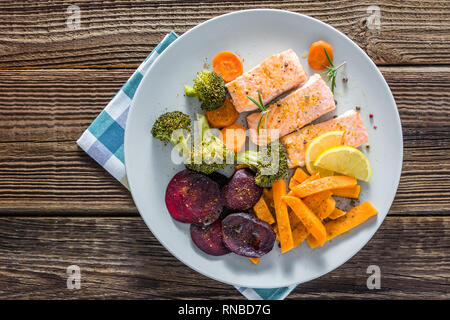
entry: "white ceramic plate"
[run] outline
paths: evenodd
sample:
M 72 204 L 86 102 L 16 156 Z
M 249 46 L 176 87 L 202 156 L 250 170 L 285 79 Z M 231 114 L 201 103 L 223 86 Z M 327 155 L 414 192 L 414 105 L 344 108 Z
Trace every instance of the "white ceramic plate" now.
M 125 161 L 129 184 L 134 201 L 147 226 L 163 245 L 176 257 L 194 270 L 219 281 L 239 286 L 258 288 L 280 287 L 308 281 L 321 276 L 337 268 L 353 256 L 368 242 L 379 227 L 387 214 L 394 198 L 400 177 L 402 162 L 402 132 L 397 108 L 389 88 L 380 72 L 368 56 L 346 36 L 330 26 L 307 16 L 279 10 L 249 10 L 227 14 L 205 22 L 187 32 L 167 48 L 151 67 L 137 91 L 128 118 L 125 137 Z M 370 138 L 370 151 L 363 149 L 372 164 L 373 175 L 370 183 L 362 185 L 361 201 L 370 200 L 379 211 L 378 216 L 367 221 L 350 232 L 312 251 L 305 243 L 283 255 L 277 246 L 255 266 L 246 258 L 233 254 L 217 257 L 208 256 L 194 246 L 189 235 L 189 225 L 177 222 L 170 217 L 164 202 L 165 189 L 171 177 L 184 166 L 172 164 L 170 155 L 172 148 L 151 137 L 150 131 L 155 119 L 164 112 L 178 110 L 193 115 L 200 110 L 198 101 L 183 95 L 183 84 L 190 84 L 198 71 L 204 68 L 218 52 L 225 50 L 235 52 L 243 59 L 245 72 L 270 55 L 291 48 L 299 55 L 309 75 L 315 72 L 308 67 L 305 54 L 311 43 L 321 39 L 333 44 L 335 64 L 347 60 L 344 71 L 338 78 L 338 87 L 336 91 L 337 108 L 336 115 L 359 106 Z M 348 84 L 343 86 L 341 79 L 344 73 L 348 78 Z M 374 114 L 373 120 L 368 119 L 370 112 Z M 375 262 L 383 257 L 374 257 Z

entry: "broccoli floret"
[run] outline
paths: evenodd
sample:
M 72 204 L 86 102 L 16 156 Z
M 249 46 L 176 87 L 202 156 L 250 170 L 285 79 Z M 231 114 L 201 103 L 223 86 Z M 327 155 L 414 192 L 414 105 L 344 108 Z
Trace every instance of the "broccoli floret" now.
M 174 141 L 172 136 L 175 130 L 180 129 L 190 130 L 191 120 L 189 116 L 179 111 L 169 112 L 162 115 L 156 120 L 152 128 L 151 132 L 154 137 L 164 142 L 169 142 L 173 143 L 178 141 Z
M 271 187 L 272 183 L 279 179 L 288 177 L 288 160 L 286 151 L 284 145 L 278 141 L 275 141 L 268 145 L 263 147 L 261 147 L 259 151 L 252 150 L 243 152 L 237 155 L 236 157 L 239 162 L 246 164 L 256 169 L 255 181 L 257 185 L 268 188 Z
M 200 140 L 195 141 L 193 151 L 192 151 L 190 160 L 186 165 L 186 167 L 192 170 L 204 173 L 205 174 L 210 174 L 227 166 L 227 159 L 234 160 L 234 153 L 226 148 L 225 144 L 217 137 L 211 134 L 209 123 L 204 115 L 197 114 L 197 126 L 198 134 L 194 135 Z
M 205 135 L 210 128 L 205 116 L 201 115 L 197 115 L 197 126 L 199 142 L 192 146 L 191 139 L 192 134 L 190 126 L 192 121 L 189 116 L 181 112 L 176 111 L 166 113 L 160 116 L 155 122 L 151 132 L 154 137 L 164 142 L 170 142 L 186 160 L 186 167 L 192 170 L 208 174 L 223 168 L 227 165 L 226 161 L 227 157 L 233 159 L 234 155 L 230 153 L 220 139 L 212 135 Z
M 187 96 L 193 97 L 197 97 L 202 103 L 201 108 L 208 111 L 214 110 L 222 106 L 225 100 L 226 96 L 226 92 L 225 83 L 222 77 L 218 74 L 212 71 L 208 70 L 202 70 L 201 72 L 197 73 L 197 75 L 193 82 L 194 82 L 193 86 L 185 85 L 185 92 Z

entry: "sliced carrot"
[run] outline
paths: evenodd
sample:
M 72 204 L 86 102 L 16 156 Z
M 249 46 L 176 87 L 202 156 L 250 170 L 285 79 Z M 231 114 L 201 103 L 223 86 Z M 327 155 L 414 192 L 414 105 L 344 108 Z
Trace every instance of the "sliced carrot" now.
M 288 188 L 291 189 L 296 186 L 300 184 L 300 182 L 296 180 L 292 177 L 289 182 L 289 184 Z
M 333 220 L 334 220 L 345 215 L 346 213 L 346 212 L 341 210 L 337 208 L 333 209 L 335 210 L 327 217 L 329 218 Z
M 307 173 L 304 172 L 301 168 L 297 168 L 292 178 L 299 182 L 300 183 L 304 182 L 306 179 L 310 177 Z
M 309 196 L 304 198 L 303 201 L 316 215 L 320 220 L 324 220 L 326 218 L 334 211 L 335 207 L 335 200 L 331 197 L 332 193 L 329 189 Z
M 205 114 L 209 123 L 212 127 L 221 128 L 229 126 L 233 124 L 237 119 L 239 115 L 234 106 L 230 98 L 226 98 L 222 106 L 217 109 L 210 111 L 206 111 Z
M 305 182 L 293 188 L 292 190 L 298 197 L 303 198 L 313 194 L 328 190 L 351 187 L 355 186 L 357 182 L 355 178 L 351 177 L 343 176 L 330 176 L 322 178 L 313 181 Z
M 217 54 L 213 59 L 213 68 L 215 72 L 221 75 L 225 82 L 229 82 L 233 80 L 242 75 L 243 71 L 243 65 L 241 61 L 234 53 L 228 51 L 224 51 Z
M 252 263 L 257 264 L 258 264 L 258 263 L 260 259 L 259 257 L 251 257 L 249 258 Z
M 348 188 L 344 188 L 336 189 L 332 190 L 333 194 L 333 195 L 341 197 L 357 199 L 359 198 L 360 190 L 361 192 L 361 187 L 358 185 Z
M 293 239 L 292 234 L 288 212 L 286 204 L 282 199 L 286 194 L 286 185 L 284 179 L 279 179 L 272 184 L 272 189 L 274 201 L 278 232 L 280 240 L 281 248 L 282 253 L 286 252 L 294 247 Z
M 258 202 L 254 205 L 253 209 L 257 217 L 261 220 L 266 222 L 272 225 L 275 221 L 265 201 L 263 196 L 262 195 Z
M 323 40 L 319 40 L 311 44 L 309 49 L 308 60 L 309 65 L 313 68 L 317 70 L 323 70 L 327 67 L 324 66 L 331 66 L 326 56 L 325 51 L 326 50 L 332 62 L 333 60 L 333 50 L 331 44 Z
M 326 233 L 326 237 L 327 241 L 337 236 L 346 232 L 362 223 L 371 217 L 377 214 L 377 211 L 370 202 L 367 201 L 353 208 L 349 211 L 343 216 L 334 220 L 330 221 L 325 224 Z M 315 248 L 321 243 L 312 237 L 308 237 L 307 241 L 311 248 Z
M 221 130 L 221 138 L 224 143 L 228 149 L 237 152 L 241 150 L 244 147 L 246 139 L 246 132 L 245 127 L 239 124 L 233 124 Z
M 326 239 L 326 231 L 324 226 L 317 216 L 306 206 L 302 200 L 296 197 L 288 196 L 283 196 L 282 198 L 293 211 L 297 216 L 308 231 L 319 243 L 323 244 Z

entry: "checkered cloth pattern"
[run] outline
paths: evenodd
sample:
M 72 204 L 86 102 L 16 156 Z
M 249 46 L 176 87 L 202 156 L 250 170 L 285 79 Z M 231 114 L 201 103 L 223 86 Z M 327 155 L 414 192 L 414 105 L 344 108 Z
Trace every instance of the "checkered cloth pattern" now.
M 77 143 L 82 149 L 128 189 L 128 185 L 126 175 L 124 161 L 124 136 L 127 117 L 131 102 L 138 87 L 141 81 L 151 65 L 155 60 L 171 43 L 175 41 L 178 37 L 174 32 L 170 32 L 155 48 L 127 81 L 106 107 L 97 117 L 77 141 Z M 241 287 L 236 287 L 245 297 L 251 300 L 283 300 L 297 285 L 279 288 L 256 289 Z

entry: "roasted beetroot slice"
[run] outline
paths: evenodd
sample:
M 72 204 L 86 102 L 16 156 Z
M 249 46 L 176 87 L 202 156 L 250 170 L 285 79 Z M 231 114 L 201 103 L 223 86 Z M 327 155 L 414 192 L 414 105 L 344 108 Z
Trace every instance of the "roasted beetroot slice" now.
M 224 245 L 223 241 L 222 226 L 222 222 L 219 220 L 207 226 L 191 224 L 190 229 L 191 238 L 196 246 L 201 250 L 209 255 L 218 256 L 225 255 L 231 251 Z
M 254 175 L 250 170 L 246 169 L 237 169 L 234 173 L 227 185 L 222 188 L 222 199 L 224 203 L 225 207 L 234 210 L 238 210 L 243 211 L 247 210 L 251 208 L 257 203 L 260 198 L 262 194 L 262 188 L 258 186 L 255 182 Z
M 186 169 L 178 173 L 172 178 L 167 187 L 165 196 L 165 200 L 167 208 L 172 217 L 177 220 L 182 222 L 209 225 L 218 219 L 222 211 L 223 207 L 220 195 L 220 189 L 218 184 L 206 176 L 202 174 Z
M 223 242 L 231 251 L 239 255 L 249 257 L 260 257 L 272 250 L 275 242 L 276 236 L 269 224 L 250 214 L 244 213 L 235 213 L 227 216 L 222 222 Z

